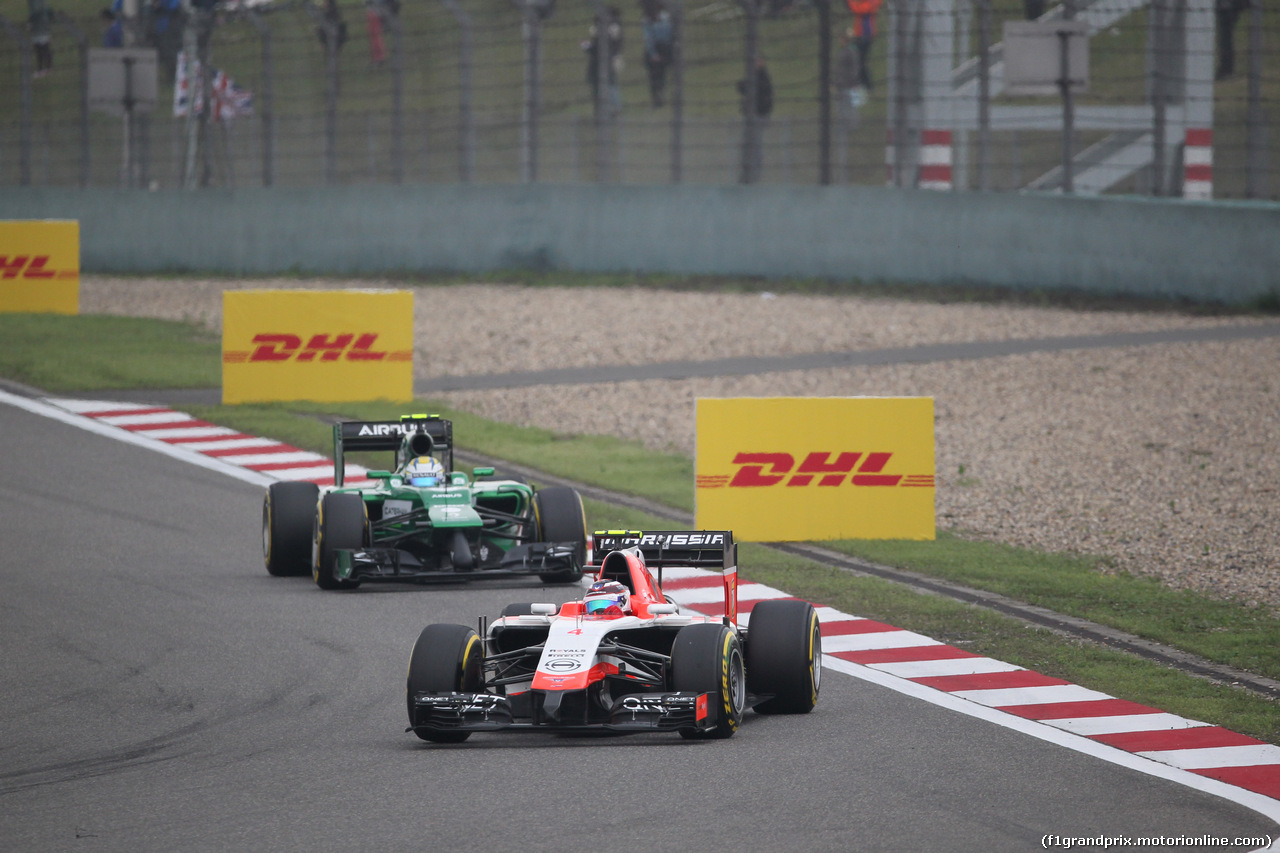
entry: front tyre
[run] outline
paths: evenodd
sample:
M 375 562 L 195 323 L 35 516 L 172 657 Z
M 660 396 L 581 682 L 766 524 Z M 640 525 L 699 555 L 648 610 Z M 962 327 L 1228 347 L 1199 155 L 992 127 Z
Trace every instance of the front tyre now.
M 747 669 L 749 690 L 754 695 L 771 697 L 753 706 L 758 713 L 808 713 L 816 704 L 820 685 L 822 656 L 819 620 L 812 605 L 807 602 L 795 600 L 761 601 L 752 609 L 747 637 Z
M 483 644 L 475 631 L 466 626 L 451 624 L 433 624 L 424 628 L 414 646 L 409 664 L 406 691 L 407 704 L 410 726 L 417 726 L 414 698 L 418 693 L 481 692 L 483 680 Z M 459 743 L 469 738 L 470 732 L 445 729 L 431 729 L 419 727 L 413 730 L 420 739 L 437 743 Z
M 687 739 L 721 739 L 731 737 L 740 725 L 746 703 L 746 683 L 744 659 L 736 633 L 723 624 L 703 623 L 684 626 L 676 635 L 671 654 L 672 690 L 708 694 L 708 703 L 715 703 L 716 723 L 712 729 L 679 729 L 680 735 Z
M 364 501 L 359 494 L 331 493 L 323 496 L 316 513 L 313 530 L 312 565 L 314 582 L 323 590 L 354 589 L 359 583 L 337 577 L 337 553 L 339 549 L 358 550 L 364 546 L 367 517 Z
M 305 575 L 311 566 L 311 535 L 320 487 L 310 482 L 277 482 L 269 485 L 264 496 L 262 516 L 264 561 L 268 573 L 273 576 Z
M 572 542 L 576 544 L 575 551 L 576 568 L 564 571 L 540 574 L 540 579 L 546 583 L 572 583 L 581 579 L 586 559 L 586 547 L 587 533 L 585 515 L 581 499 L 577 491 L 569 487 L 549 487 L 536 492 L 533 499 L 533 511 L 538 542 Z

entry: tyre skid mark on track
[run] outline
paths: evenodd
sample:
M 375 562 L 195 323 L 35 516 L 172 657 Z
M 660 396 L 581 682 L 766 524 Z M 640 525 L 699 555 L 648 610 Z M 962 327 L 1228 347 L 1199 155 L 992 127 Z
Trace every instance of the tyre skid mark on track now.
M 1280 821 L 1280 746 L 1094 691 L 948 645 L 919 634 L 818 605 L 826 667 L 1125 766 L 1231 799 Z M 228 467 L 255 472 L 259 480 L 302 479 L 328 486 L 333 482 L 331 466 L 268 462 L 272 453 L 294 460 L 303 450 L 203 422 L 183 413 L 148 405 L 85 400 L 47 399 L 47 404 L 130 434 L 137 443 L 176 446 Z M 715 574 L 694 570 L 670 576 L 663 587 L 683 606 L 714 617 L 724 614 Z M 784 592 L 740 578 L 741 586 L 752 594 L 740 600 L 740 623 L 749 626 L 750 611 L 758 601 L 792 597 Z M 241 446 L 254 463 L 236 467 L 237 454 L 204 454 L 201 447 L 212 451 Z M 348 483 L 367 482 L 362 467 L 347 465 Z

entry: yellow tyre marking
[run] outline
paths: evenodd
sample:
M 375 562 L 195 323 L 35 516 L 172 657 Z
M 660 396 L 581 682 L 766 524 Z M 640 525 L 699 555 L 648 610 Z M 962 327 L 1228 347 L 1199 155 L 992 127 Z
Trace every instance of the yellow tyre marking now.
M 730 683 L 730 675 L 731 647 L 733 639 L 733 633 L 725 631 L 721 654 L 722 682 L 721 687 L 725 718 L 731 731 L 735 731 L 739 724 L 733 712 L 732 704 L 733 698 Z
M 820 665 L 815 659 L 814 648 L 814 639 L 815 635 L 821 636 L 817 633 L 820 630 L 817 617 L 815 612 L 811 612 L 811 618 L 809 634 L 809 648 L 808 652 L 811 690 L 811 703 L 816 704 L 818 691 L 818 680 L 815 676 L 815 668 Z
M 460 693 L 465 686 L 463 682 L 465 681 L 469 662 L 472 649 L 479 643 L 479 639 L 478 635 L 472 634 L 464 651 L 461 664 L 461 671 L 457 687 Z

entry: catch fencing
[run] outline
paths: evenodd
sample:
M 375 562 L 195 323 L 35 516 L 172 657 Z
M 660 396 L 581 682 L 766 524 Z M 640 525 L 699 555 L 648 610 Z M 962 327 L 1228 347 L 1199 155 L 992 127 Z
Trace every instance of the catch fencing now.
M 1046 6 L 1033 0 L 884 0 L 870 25 L 839 0 L 650 0 L 618 6 L 572 0 L 307 1 L 142 6 L 118 31 L 123 45 L 156 48 L 159 80 L 156 106 L 114 104 L 100 111 L 90 103 L 90 56 L 113 36 L 98 4 L 68 0 L 45 25 L 49 50 L 41 57 L 41 21 L 0 19 L 0 186 L 175 188 L 433 183 L 860 184 L 961 191 L 1029 191 L 1276 200 L 1280 183 L 1271 179 L 1280 138 L 1272 126 L 1280 93 L 1279 12 L 1257 0 L 1081 0 Z M 1074 67 L 1040 94 L 1018 94 L 1006 61 L 1005 26 L 1035 19 L 1051 28 L 1079 21 L 1088 41 L 1088 86 Z M 646 61 L 646 15 L 654 49 Z

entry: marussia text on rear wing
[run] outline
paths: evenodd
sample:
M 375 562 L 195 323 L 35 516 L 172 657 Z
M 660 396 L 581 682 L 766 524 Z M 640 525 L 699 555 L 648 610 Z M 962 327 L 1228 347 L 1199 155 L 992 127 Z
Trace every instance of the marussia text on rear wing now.
M 730 531 L 630 531 L 609 530 L 595 532 L 589 562 L 598 566 L 608 552 L 639 546 L 648 567 L 683 566 L 720 570 L 737 566 L 737 546 Z
M 595 532 L 589 543 L 588 562 L 591 566 L 600 567 L 609 552 L 639 547 L 647 568 L 657 568 L 659 575 L 658 586 L 662 585 L 661 573 L 664 567 L 694 567 L 720 572 L 723 579 L 725 599 L 725 624 L 737 625 L 737 546 L 730 531 L 631 531 L 607 530 Z

